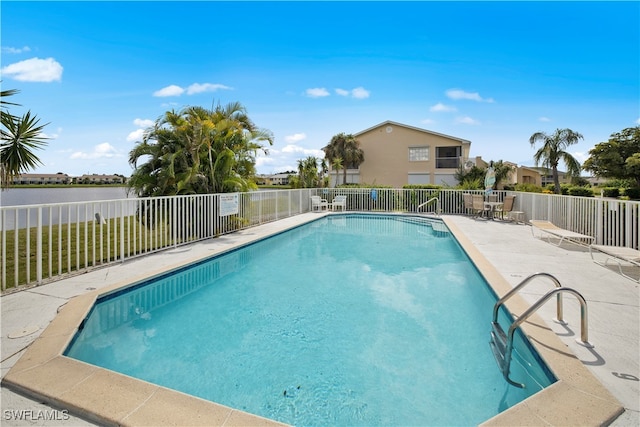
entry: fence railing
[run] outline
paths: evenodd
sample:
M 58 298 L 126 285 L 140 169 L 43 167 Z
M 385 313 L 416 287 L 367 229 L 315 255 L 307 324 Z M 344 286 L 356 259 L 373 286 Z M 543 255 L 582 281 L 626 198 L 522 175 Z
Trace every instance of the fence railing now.
M 464 214 L 463 193 L 483 194 L 483 191 L 397 189 L 327 188 L 321 189 L 271 190 L 243 193 L 119 199 L 114 200 L 0 207 L 0 279 L 3 292 L 56 280 L 112 263 L 236 231 L 311 211 L 310 195 L 318 195 L 331 202 L 336 195 L 347 195 L 347 211 L 416 212 L 435 211 L 438 204 L 441 214 Z M 640 202 L 531 193 L 496 191 L 499 200 L 509 193 L 516 196 L 514 209 L 525 213 L 527 219 L 547 219 L 566 229 L 595 236 L 595 243 L 638 248 L 640 241 Z M 437 198 L 437 205 L 429 206 L 432 198 Z

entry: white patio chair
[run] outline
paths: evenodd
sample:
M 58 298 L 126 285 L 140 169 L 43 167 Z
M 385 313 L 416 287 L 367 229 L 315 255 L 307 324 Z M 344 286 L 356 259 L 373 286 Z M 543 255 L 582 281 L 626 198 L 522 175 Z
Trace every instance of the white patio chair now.
M 335 211 L 339 206 L 343 212 L 346 210 L 346 204 L 347 196 L 345 195 L 337 195 L 330 204 L 331 211 Z
M 327 210 L 328 208 L 328 200 L 324 199 L 319 196 L 311 196 L 311 209 L 313 213 L 313 211 L 317 211 L 319 212 L 323 210 Z

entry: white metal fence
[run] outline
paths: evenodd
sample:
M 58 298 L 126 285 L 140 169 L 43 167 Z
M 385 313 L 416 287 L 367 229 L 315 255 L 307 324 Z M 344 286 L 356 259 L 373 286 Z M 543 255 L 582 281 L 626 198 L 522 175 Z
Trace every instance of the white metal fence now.
M 221 212 L 224 195 L 219 194 L 125 199 L 23 206 L 0 207 L 1 287 L 3 292 L 31 285 L 41 284 L 112 263 L 224 234 L 310 211 L 310 195 L 318 195 L 330 201 L 337 195 L 347 195 L 347 211 L 407 212 L 437 212 L 445 214 L 465 214 L 462 193 L 467 191 L 443 189 L 428 190 L 339 188 L 261 191 L 237 194 L 237 213 Z M 500 200 L 508 193 L 516 196 L 514 209 L 525 213 L 526 219 L 547 219 L 566 229 L 594 236 L 596 243 L 637 248 L 640 243 L 640 202 L 529 193 L 495 191 Z

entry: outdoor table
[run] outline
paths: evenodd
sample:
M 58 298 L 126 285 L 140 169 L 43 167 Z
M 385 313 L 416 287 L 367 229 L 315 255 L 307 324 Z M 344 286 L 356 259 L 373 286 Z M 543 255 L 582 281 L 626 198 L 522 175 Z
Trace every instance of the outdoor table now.
M 489 207 L 490 209 L 490 219 L 493 220 L 494 218 L 495 209 L 500 206 L 503 205 L 503 202 L 491 201 L 486 201 L 485 200 L 484 205 Z

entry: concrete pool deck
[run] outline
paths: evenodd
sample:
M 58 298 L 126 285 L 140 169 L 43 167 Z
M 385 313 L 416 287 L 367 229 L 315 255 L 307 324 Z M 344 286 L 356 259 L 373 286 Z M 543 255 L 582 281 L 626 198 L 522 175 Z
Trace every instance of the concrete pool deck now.
M 278 425 L 278 423 L 174 392 L 60 356 L 79 320 L 83 318 L 96 296 L 109 290 L 233 248 L 318 218 L 322 214 L 310 213 L 278 221 L 228 235 L 114 265 L 56 282 L 1 297 L 2 364 L 2 425 L 89 425 L 96 424 L 147 425 L 170 424 L 179 425 Z M 587 248 L 568 243 L 558 247 L 532 236 L 531 227 L 498 221 L 483 221 L 461 216 L 446 216 L 445 219 L 485 277 L 493 284 L 500 282 L 500 296 L 532 273 L 545 272 L 552 274 L 565 286 L 575 289 L 586 298 L 589 310 L 589 340 L 596 348 L 585 348 L 574 341 L 580 334 L 580 309 L 574 297 L 567 295 L 564 299 L 566 326 L 554 323 L 555 305 L 551 300 L 538 311 L 541 320 L 532 318 L 523 329 L 542 350 L 542 357 L 554 359 L 552 369 L 569 372 L 567 376 L 543 392 L 486 423 L 492 425 L 598 425 L 610 423 L 624 407 L 625 412 L 612 422 L 614 426 L 640 426 L 640 371 L 639 367 L 640 305 L 638 284 L 592 262 Z M 518 303 L 507 304 L 514 313 L 532 303 L 552 287 L 542 279 L 521 290 Z M 547 412 L 536 412 L 546 406 Z

